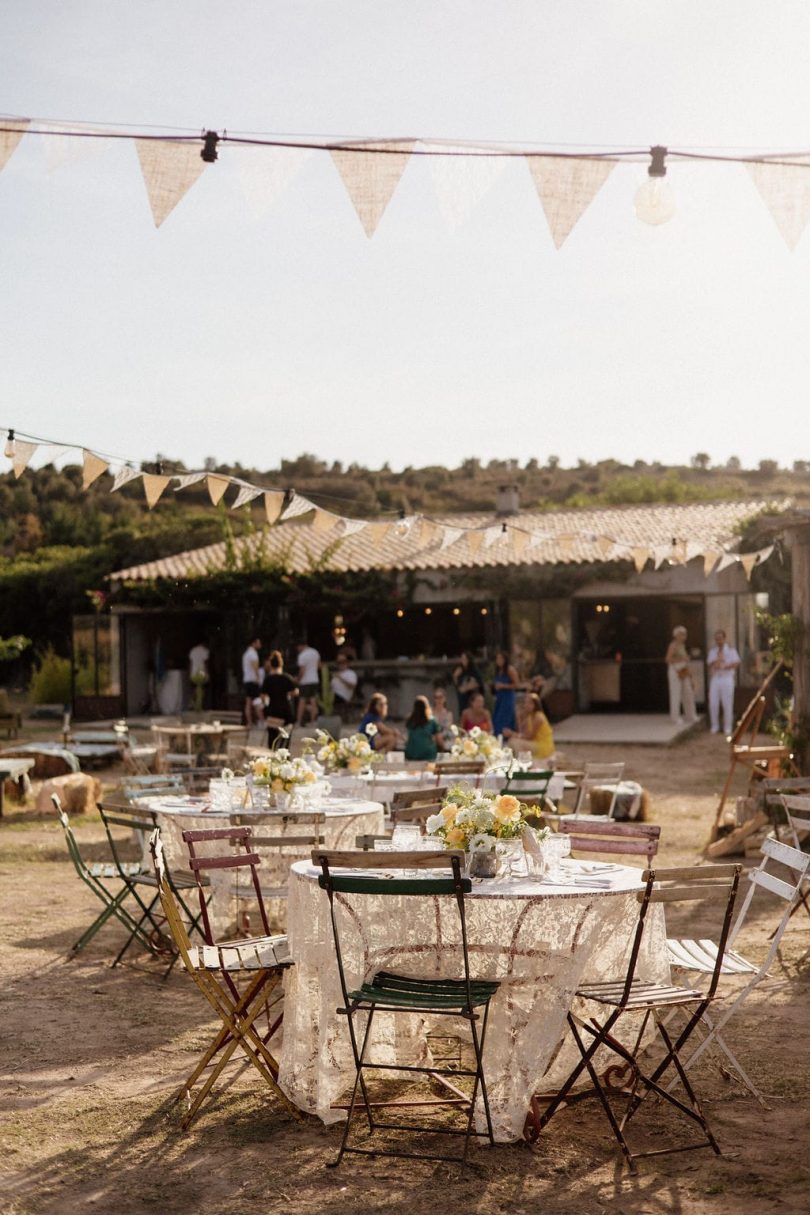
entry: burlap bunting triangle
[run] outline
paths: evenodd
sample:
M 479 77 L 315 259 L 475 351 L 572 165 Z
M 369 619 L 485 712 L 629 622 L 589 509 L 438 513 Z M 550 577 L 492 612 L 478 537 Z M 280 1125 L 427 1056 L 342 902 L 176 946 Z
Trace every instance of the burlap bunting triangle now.
M 9 128 L 0 132 L 0 172 L 4 168 L 31 123 L 29 119 L 9 120 L 0 118 L 0 127 Z
M 208 474 L 206 477 L 206 483 L 210 499 L 214 506 L 218 505 L 224 495 L 230 484 L 230 477 L 214 474 Z
M 791 251 L 795 249 L 810 219 L 810 159 L 806 165 L 783 165 L 768 163 L 750 163 L 745 166 L 786 244 Z M 799 160 L 798 156 L 790 159 Z
M 144 490 L 147 503 L 150 509 L 154 508 L 166 488 L 172 479 L 168 476 L 143 473 L 143 480 Z
M 526 156 L 526 160 L 546 217 L 555 247 L 560 248 L 578 221 L 592 202 L 617 163 L 606 159 Z
M 360 148 L 356 150 L 332 150 L 331 155 L 356 211 L 367 237 L 372 237 L 389 203 L 407 165 L 413 145 L 413 141 L 390 143 L 382 143 L 374 146 L 389 150 L 381 152 L 371 151 Z
M 16 478 L 19 478 L 28 465 L 39 445 L 35 443 L 17 439 L 15 445 L 15 453 L 12 459 L 12 466 Z
M 82 483 L 84 491 L 107 470 L 109 466 L 108 462 L 104 460 L 90 451 L 83 449 L 83 479 Z
M 144 139 L 134 139 L 155 225 L 159 227 L 201 175 L 207 165 L 200 156 L 201 146 L 197 141 L 184 142 Z

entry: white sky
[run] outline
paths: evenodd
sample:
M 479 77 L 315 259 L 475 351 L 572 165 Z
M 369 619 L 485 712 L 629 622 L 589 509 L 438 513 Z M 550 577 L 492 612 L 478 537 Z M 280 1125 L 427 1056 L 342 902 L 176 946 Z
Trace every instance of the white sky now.
M 743 167 L 673 166 L 668 174 L 679 204 L 675 219 L 657 230 L 637 223 L 631 202 L 644 168 L 619 166 L 560 252 L 556 251 L 524 163 L 511 163 L 458 232 L 446 230 L 425 160 L 411 162 L 373 240 L 367 240 L 327 152 L 314 155 L 290 189 L 259 218 L 249 209 L 227 147 L 159 231 L 154 229 L 133 146 L 124 141 L 49 172 L 41 138 L 27 137 L 0 177 L 0 424 L 138 459 L 164 452 L 195 466 L 207 455 L 266 469 L 305 450 L 343 462 L 457 465 L 464 456 L 684 461 L 701 449 L 719 463 L 735 453 L 747 464 L 810 458 L 804 418 L 810 365 L 810 234 L 790 253 Z M 5 0 L 0 8 L 0 112 L 40 118 L 261 132 L 442 137 L 568 144 L 810 150 L 810 5 L 768 0 L 275 0 Z

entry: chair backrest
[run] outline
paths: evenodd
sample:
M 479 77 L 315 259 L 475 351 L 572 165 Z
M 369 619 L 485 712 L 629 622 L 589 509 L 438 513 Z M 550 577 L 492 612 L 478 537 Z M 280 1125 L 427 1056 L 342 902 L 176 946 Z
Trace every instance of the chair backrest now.
M 786 821 L 793 845 L 796 849 L 801 849 L 802 837 L 810 832 L 810 796 L 783 796 L 778 799 L 784 810 Z
M 67 814 L 64 810 L 58 795 L 52 794 L 51 799 L 64 832 L 69 855 L 78 875 L 82 880 L 95 889 L 98 884 L 89 871 L 80 851 Z
M 417 823 L 424 826 L 428 817 L 440 812 L 442 805 L 442 800 L 433 801 L 404 807 L 391 807 L 391 821 L 394 826 L 400 823 Z
M 620 762 L 607 763 L 594 761 L 587 761 L 585 765 L 576 800 L 575 812 L 579 814 L 591 790 L 596 787 L 605 787 L 612 788 L 613 794 L 607 814 L 607 818 L 613 815 L 619 785 L 624 774 L 626 763 Z
M 734 943 L 745 919 L 756 890 L 764 890 L 781 898 L 785 905 L 780 921 L 771 939 L 769 952 L 757 972 L 762 977 L 769 969 L 807 877 L 810 855 L 768 836 L 761 846 L 762 860 L 759 866 L 748 874 L 749 886 L 731 933 L 730 944 Z M 768 871 L 768 866 L 774 862 L 790 869 L 790 880 L 785 880 Z
M 374 850 L 376 841 L 391 841 L 391 834 L 360 834 L 355 837 L 355 848 L 365 851 Z
M 249 826 L 251 831 L 250 842 L 252 850 L 262 847 L 282 849 L 286 847 L 305 848 L 315 848 L 324 843 L 323 830 L 326 818 L 322 811 L 259 813 L 252 812 L 249 816 L 235 815 L 231 816 L 231 823 L 235 826 Z M 276 833 L 266 834 L 269 828 L 274 828 Z M 264 830 L 257 831 L 257 826 Z
M 184 966 L 190 974 L 195 975 L 195 968 L 191 961 L 189 953 L 191 942 L 172 887 L 165 859 L 163 844 L 159 827 L 155 826 L 149 837 L 149 847 L 153 860 L 160 902 L 170 933 Z
M 181 835 L 189 850 L 189 867 L 197 880 L 199 897 L 205 938 L 210 945 L 214 940 L 207 908 L 207 892 L 202 879 L 208 870 L 233 870 L 238 873 L 249 867 L 255 900 L 258 904 L 265 934 L 270 935 L 270 927 L 258 878 L 259 856 L 251 847 L 251 828 L 245 825 L 204 830 L 184 830 Z M 197 856 L 196 846 L 201 843 L 209 844 L 222 842 L 229 850 L 225 853 Z M 236 846 L 240 851 L 230 851 Z
M 448 786 L 429 785 L 415 790 L 399 791 L 394 792 L 390 803 L 392 811 L 405 809 L 410 807 L 428 804 L 432 805 L 437 802 L 441 802 L 448 792 Z
M 155 794 L 166 793 L 175 795 L 184 793 L 184 786 L 178 775 L 165 774 L 152 776 L 128 776 L 121 782 L 120 790 L 124 798 L 130 801 Z
M 482 759 L 478 760 L 438 760 L 435 766 L 435 770 L 437 777 L 437 783 L 443 775 L 451 774 L 480 774 L 484 772 L 485 766 L 485 761 Z
M 601 852 L 626 855 L 645 855 L 649 866 L 658 850 L 661 828 L 658 824 L 620 822 L 600 816 L 564 816 L 560 819 L 559 830 L 571 836 L 572 851 L 587 852 Z
M 638 955 L 646 910 L 651 902 L 680 902 L 718 900 L 724 903 L 723 917 L 717 947 L 717 954 L 708 987 L 705 993 L 707 999 L 714 996 L 723 969 L 725 949 L 731 944 L 732 917 L 738 891 L 741 865 L 699 865 L 699 866 L 645 870 L 642 877 L 646 884 L 644 892 L 637 896 L 642 905 L 639 921 L 639 930 L 634 941 L 631 965 L 634 971 Z M 626 996 L 630 989 L 625 988 Z
M 367 894 L 377 896 L 420 896 L 425 898 L 444 895 L 455 897 L 460 922 L 463 959 L 463 973 L 468 1003 L 472 1002 L 464 897 L 473 888 L 470 879 L 460 876 L 464 856 L 463 852 L 452 850 L 406 852 L 334 851 L 317 849 L 312 851 L 312 863 L 321 870 L 318 883 L 328 896 L 340 982 L 344 1001 L 349 1002 L 348 987 L 345 976 L 335 904 L 334 894 Z M 393 869 L 419 869 L 443 871 L 445 876 L 394 878 L 368 875 L 368 871 L 382 870 L 387 874 Z M 334 873 L 334 869 L 348 869 L 356 872 Z
M 514 771 L 510 772 L 501 793 L 516 796 L 523 802 L 529 805 L 542 805 L 546 798 L 551 781 L 554 775 L 554 770 Z

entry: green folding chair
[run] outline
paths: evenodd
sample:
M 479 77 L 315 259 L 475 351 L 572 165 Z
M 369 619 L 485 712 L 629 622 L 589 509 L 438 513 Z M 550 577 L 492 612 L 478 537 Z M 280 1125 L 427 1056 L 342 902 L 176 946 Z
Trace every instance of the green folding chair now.
M 139 872 L 141 868 L 140 863 L 127 863 L 120 868 L 115 862 L 96 862 L 88 864 L 83 858 L 68 818 L 57 795 L 53 794 L 52 799 L 65 835 L 69 856 L 80 879 L 102 903 L 104 908 L 71 948 L 71 954 L 78 954 L 110 919 L 114 918 L 126 929 L 128 936 L 125 948 L 134 940 L 155 957 L 165 956 L 153 943 L 140 923 L 123 904 L 132 893 L 128 878 Z M 118 883 L 123 877 L 123 883 L 117 891 L 109 886 L 110 882 Z M 113 964 L 120 961 L 120 953 Z
M 462 853 L 454 851 L 419 852 L 334 852 L 314 850 L 311 861 L 322 870 L 318 883 L 328 896 L 343 1004 L 337 1011 L 347 1019 L 356 1073 L 345 1127 L 337 1158 L 331 1167 L 337 1166 L 345 1153 L 466 1162 L 471 1138 L 479 1135 L 495 1145 L 482 1059 L 490 1001 L 498 990 L 499 982 L 473 979 L 470 973 L 465 914 L 465 895 L 471 891 L 471 881 L 461 876 Z M 455 899 L 459 919 L 463 962 L 463 976 L 422 978 L 381 970 L 357 987 L 350 986 L 344 968 L 336 910 L 336 896 L 359 895 Z M 431 1067 L 408 1064 L 372 1062 L 365 1057 L 376 1012 L 458 1018 L 468 1024 L 475 1058 L 475 1069 Z M 459 1128 L 379 1121 L 373 1112 L 364 1074 L 367 1070 L 414 1073 L 440 1077 L 452 1074 L 454 1081 L 463 1076 L 474 1078 L 470 1098 L 461 1093 L 460 1109 L 467 1111 L 466 1126 Z M 377 1131 L 465 1136 L 462 1157 L 359 1147 L 348 1143 L 359 1087 L 370 1135 Z M 441 876 L 397 877 L 372 875 L 362 872 L 333 872 L 346 869 L 359 870 L 423 869 L 445 871 Z M 487 1129 L 481 1133 L 474 1128 L 474 1107 L 480 1088 Z M 361 1041 L 355 1021 L 360 1013 L 367 1017 Z M 399 1104 L 381 1101 L 377 1106 Z
M 178 954 L 165 930 L 165 917 L 154 910 L 160 905 L 158 882 L 152 865 L 135 864 L 121 860 L 120 843 L 110 829 L 115 826 L 127 828 L 137 839 L 145 857 L 149 839 L 158 825 L 158 812 L 147 808 L 135 808 L 108 802 L 98 803 L 98 807 L 118 874 L 129 890 L 140 911 L 138 926 L 140 930 L 147 933 L 151 942 L 163 954 L 171 953 L 171 961 L 163 977 L 167 978 L 178 958 Z M 183 896 L 183 892 L 198 891 L 198 882 L 190 872 L 184 874 L 166 866 L 166 876 L 176 900 L 188 922 L 187 932 L 190 936 L 195 930 L 203 937 L 201 925 L 202 909 L 194 913 Z M 112 965 L 119 964 L 135 937 L 132 933 Z M 211 892 L 203 892 L 202 896 L 206 904 L 210 901 Z M 203 879 L 203 885 L 208 886 L 207 880 Z
M 501 790 L 501 794 L 507 794 L 512 795 L 528 806 L 535 807 L 538 812 L 550 807 L 554 813 L 557 808 L 547 801 L 548 788 L 554 775 L 554 770 L 529 771 L 511 771 L 507 777 L 507 783 Z

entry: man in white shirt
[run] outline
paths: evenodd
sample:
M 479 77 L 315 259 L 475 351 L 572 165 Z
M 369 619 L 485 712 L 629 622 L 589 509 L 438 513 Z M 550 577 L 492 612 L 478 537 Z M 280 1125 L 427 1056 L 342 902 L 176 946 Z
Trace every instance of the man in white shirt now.
M 320 689 L 320 655 L 318 651 L 301 640 L 296 644 L 298 669 L 298 678 L 300 693 L 297 711 L 297 724 L 302 725 L 305 713 L 309 713 L 309 720 L 314 721 L 318 714 L 318 696 Z
M 722 706 L 723 728 L 725 735 L 731 734 L 734 726 L 734 715 L 733 708 L 736 673 L 741 661 L 739 654 L 734 647 L 728 644 L 724 630 L 718 630 L 714 635 L 715 644 L 708 653 L 707 662 L 710 673 L 709 696 L 710 724 L 712 733 L 718 733 L 720 729 L 720 710 Z
M 244 709 L 245 724 L 251 726 L 254 722 L 260 720 L 260 714 L 255 710 L 254 701 L 260 694 L 261 677 L 261 667 L 259 653 L 262 641 L 258 638 L 254 638 L 247 647 L 242 656 L 242 679 L 243 693 L 245 698 Z
M 189 651 L 189 677 L 194 689 L 193 696 L 193 707 L 197 712 L 203 709 L 205 695 L 205 685 L 209 682 L 208 663 L 210 653 L 208 647 L 200 641 Z
M 348 657 L 344 654 L 339 654 L 336 661 L 336 668 L 332 675 L 331 686 L 335 701 L 335 706 L 339 713 L 342 721 L 346 721 L 350 711 L 352 701 L 356 691 L 358 680 L 357 674 L 349 668 Z

